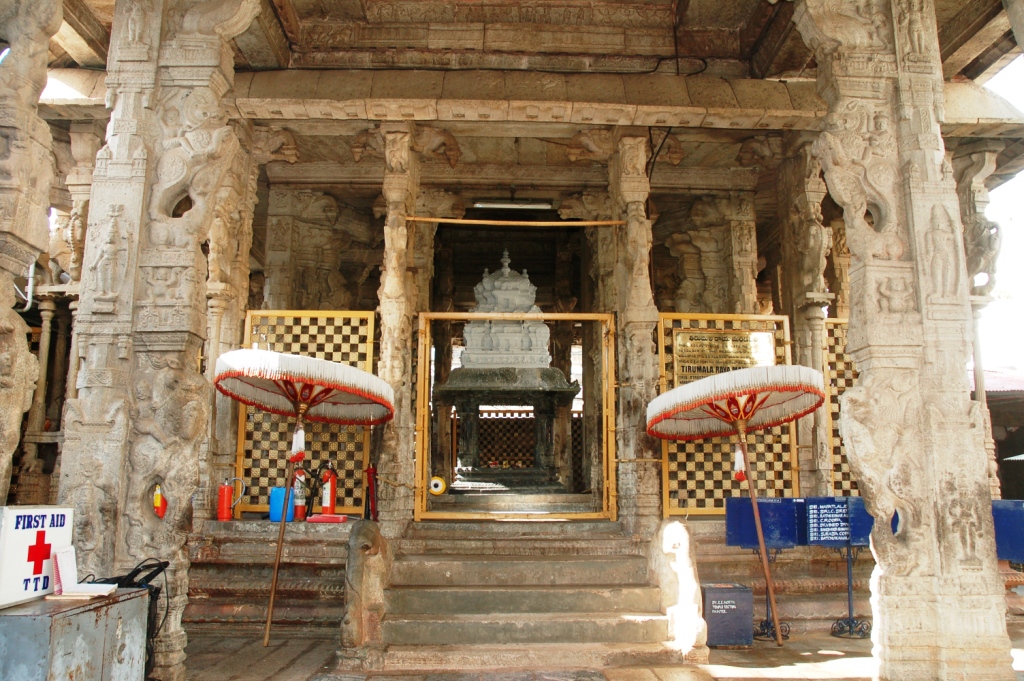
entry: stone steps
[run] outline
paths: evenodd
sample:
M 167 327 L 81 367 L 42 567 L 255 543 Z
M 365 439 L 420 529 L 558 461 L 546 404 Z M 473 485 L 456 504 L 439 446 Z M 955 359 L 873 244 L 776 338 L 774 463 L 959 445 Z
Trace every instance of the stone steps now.
M 502 612 L 493 614 L 455 615 L 386 615 L 382 624 L 384 640 L 390 645 L 518 644 L 587 642 L 592 643 L 659 643 L 667 638 L 667 617 L 658 613 L 605 614 L 598 613 L 517 613 L 511 618 L 508 613 Z
M 406 586 L 461 586 L 470 585 L 493 586 L 543 585 L 646 585 L 648 581 L 647 561 L 642 556 L 563 556 L 425 555 L 407 555 L 396 558 L 392 566 L 391 585 Z
M 544 494 L 538 493 L 524 494 L 476 493 L 465 493 L 448 494 L 430 499 L 430 511 L 435 512 L 466 512 L 483 513 L 516 512 L 574 513 L 589 513 L 599 509 L 599 504 L 591 494 Z
M 637 644 L 622 644 L 575 642 L 570 645 L 550 643 L 492 645 L 390 645 L 384 659 L 384 670 L 389 671 L 414 671 L 436 669 L 465 670 L 531 670 L 596 669 L 625 666 L 661 666 L 700 661 L 688 659 L 677 651 L 657 643 Z
M 255 629 L 265 621 L 279 525 L 265 521 L 206 521 L 196 523 L 196 533 L 189 537 L 188 549 L 191 565 L 189 573 L 189 601 L 182 621 L 190 627 L 230 626 L 232 631 Z M 293 523 L 287 527 L 274 614 L 274 625 L 297 630 L 337 630 L 343 617 L 345 565 L 350 524 L 324 525 Z
M 655 612 L 659 609 L 660 592 L 656 587 L 646 586 L 622 587 L 592 586 L 569 587 L 547 586 L 514 586 L 510 587 L 466 586 L 436 587 L 429 589 L 393 586 L 385 594 L 386 611 L 390 613 L 418 614 L 449 613 L 453 614 L 524 613 L 610 613 Z
M 385 615 L 380 627 L 386 648 L 383 660 L 384 670 L 595 669 L 610 665 L 683 663 L 683 656 L 663 645 L 668 636 L 668 618 L 660 611 L 661 591 L 652 585 L 642 544 L 623 534 L 618 523 L 584 521 L 580 523 L 468 523 L 421 523 L 410 527 L 406 537 L 394 543 L 398 552 L 392 564 L 390 583 L 385 592 Z

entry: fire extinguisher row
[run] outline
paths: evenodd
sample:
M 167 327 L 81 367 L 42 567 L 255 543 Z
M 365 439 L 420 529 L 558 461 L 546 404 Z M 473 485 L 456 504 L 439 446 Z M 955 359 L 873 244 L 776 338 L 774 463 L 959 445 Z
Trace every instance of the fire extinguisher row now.
M 315 474 L 311 475 L 305 468 L 300 467 L 296 470 L 292 494 L 294 519 L 301 521 L 312 515 L 314 501 L 319 495 L 321 515 L 330 516 L 336 515 L 337 473 L 330 461 L 321 463 Z M 219 487 L 217 517 L 219 521 L 230 521 L 234 515 L 234 507 L 240 502 L 246 491 L 245 481 L 236 477 L 225 480 Z M 367 499 L 365 505 L 365 511 L 371 519 L 376 519 L 376 469 L 371 466 L 366 469 L 367 477 Z M 234 481 L 241 483 L 241 491 L 237 497 L 234 496 Z

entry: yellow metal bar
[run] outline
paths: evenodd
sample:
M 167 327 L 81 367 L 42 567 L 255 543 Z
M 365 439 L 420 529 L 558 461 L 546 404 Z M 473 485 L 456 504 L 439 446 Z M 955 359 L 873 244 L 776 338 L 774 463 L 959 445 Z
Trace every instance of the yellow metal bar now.
M 422 312 L 417 315 L 422 319 L 431 320 L 465 321 L 484 320 L 566 321 L 603 321 L 608 319 L 613 315 L 602 313 L 470 313 L 447 312 Z
M 574 227 L 621 226 L 626 222 L 619 220 L 565 221 L 521 221 L 499 220 L 467 219 L 444 218 L 415 216 L 405 216 L 406 221 L 464 225 L 503 226 L 526 227 L 561 227 L 565 228 Z
M 421 519 L 428 520 L 509 520 L 542 522 L 563 520 L 567 521 L 574 520 L 581 520 L 606 519 L 614 521 L 616 517 L 606 512 L 555 513 L 526 513 L 503 512 L 498 513 L 431 511 L 426 511 L 421 514 Z

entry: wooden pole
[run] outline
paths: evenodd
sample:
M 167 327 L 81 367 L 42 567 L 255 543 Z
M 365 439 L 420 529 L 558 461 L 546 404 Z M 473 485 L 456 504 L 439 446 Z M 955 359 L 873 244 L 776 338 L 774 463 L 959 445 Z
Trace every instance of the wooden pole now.
M 759 552 L 765 578 L 776 642 L 778 646 L 783 646 L 782 632 L 780 628 L 772 578 L 757 501 L 756 487 L 754 473 L 748 453 L 746 438 L 746 422 L 742 419 L 735 422 L 745 465 L 747 483 L 752 505 L 753 515 L 759 546 Z
M 286 464 L 285 476 L 287 481 L 283 496 L 281 516 L 275 560 L 269 599 L 267 616 L 265 627 L 263 644 L 264 648 L 269 645 L 271 626 L 277 588 L 280 564 L 282 556 L 285 527 L 287 520 L 287 512 L 290 499 L 290 494 L 293 490 L 295 478 L 295 465 L 292 461 L 292 457 L 296 452 L 291 452 Z M 295 429 L 303 428 L 303 416 L 306 410 L 306 404 L 296 410 L 297 416 Z

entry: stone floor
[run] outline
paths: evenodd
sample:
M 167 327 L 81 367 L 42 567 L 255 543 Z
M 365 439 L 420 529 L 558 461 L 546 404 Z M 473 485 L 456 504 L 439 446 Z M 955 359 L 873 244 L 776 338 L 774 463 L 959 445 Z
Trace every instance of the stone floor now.
M 699 670 L 675 668 L 621 668 L 596 671 L 508 671 L 426 674 L 353 674 L 344 681 L 505 681 L 691 681 L 765 679 L 780 681 L 812 679 L 839 681 L 870 679 L 874 670 L 870 640 L 837 639 L 823 633 L 796 635 L 781 648 L 770 642 L 758 642 L 749 650 L 711 650 L 709 663 Z M 229 636 L 203 630 L 190 633 L 187 681 L 310 681 L 334 654 L 336 638 L 327 634 L 275 635 L 269 648 L 262 648 L 262 636 L 255 632 Z M 1010 625 L 1015 670 L 1020 681 L 1024 681 L 1024 627 L 1023 623 Z

